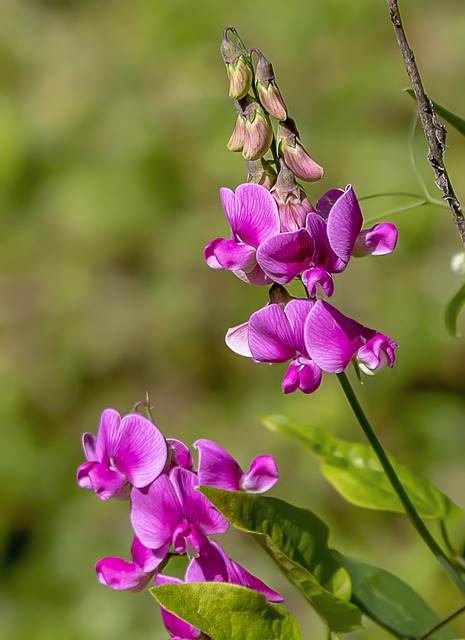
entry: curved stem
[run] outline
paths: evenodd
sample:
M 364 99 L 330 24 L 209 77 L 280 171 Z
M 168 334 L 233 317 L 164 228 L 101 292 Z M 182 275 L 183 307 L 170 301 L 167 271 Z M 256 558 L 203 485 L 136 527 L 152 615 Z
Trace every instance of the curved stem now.
M 338 374 L 339 381 L 355 416 L 380 462 L 394 490 L 402 504 L 409 519 L 418 533 L 462 595 L 465 596 L 465 583 L 458 571 L 438 544 L 421 518 L 409 497 L 383 447 L 367 419 L 350 383 L 346 374 L 343 372 Z
M 431 636 L 434 633 L 443 627 L 455 618 L 465 612 L 465 605 L 460 608 L 442 620 L 427 632 L 416 640 L 425 640 Z

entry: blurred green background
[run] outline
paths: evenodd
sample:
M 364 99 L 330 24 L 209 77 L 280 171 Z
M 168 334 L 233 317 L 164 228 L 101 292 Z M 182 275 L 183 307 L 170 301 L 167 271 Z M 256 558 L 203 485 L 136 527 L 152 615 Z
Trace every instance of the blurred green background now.
M 165 434 L 188 442 L 210 437 L 229 450 L 245 468 L 253 456 L 267 451 L 276 457 L 282 477 L 273 494 L 314 510 L 332 526 L 331 543 L 339 550 L 390 568 L 416 587 L 443 616 L 461 603 L 403 517 L 366 511 L 347 505 L 319 475 L 317 461 L 293 442 L 265 431 L 256 417 L 280 411 L 325 427 L 345 439 L 363 439 L 336 382 L 330 375 L 314 396 L 281 394 L 282 367 L 258 366 L 228 351 L 223 341 L 227 327 L 240 323 L 266 302 L 266 290 L 244 285 L 230 273 L 210 271 L 203 262 L 203 247 L 210 239 L 228 233 L 218 194 L 221 185 L 233 188 L 247 176 L 242 157 L 225 149 L 235 119 L 219 49 L 223 26 L 233 23 L 248 46 L 259 47 L 274 64 L 277 80 L 306 147 L 325 168 L 325 179 L 307 190 L 313 202 L 327 189 L 352 183 L 359 197 L 387 191 L 421 191 L 409 161 L 407 137 L 415 103 L 402 91 L 408 84 L 384 0 L 348 0 L 203 2 L 140 0 L 1 0 L 0 5 L 0 280 L 1 534 L 0 637 L 10 640 L 165 638 L 155 603 L 148 594 L 117 593 L 98 584 L 92 565 L 106 554 L 128 557 L 131 539 L 127 503 L 103 502 L 75 486 L 75 468 L 84 460 L 79 441 L 82 431 L 96 432 L 101 411 L 110 405 L 125 413 L 149 391 L 157 424 Z M 392 336 L 400 345 L 395 369 L 365 382 L 359 394 L 384 443 L 464 506 L 465 342 L 449 338 L 443 326 L 443 307 L 464 279 L 450 271 L 450 257 L 462 247 L 447 210 L 428 206 L 396 216 L 400 242 L 393 256 L 355 260 L 337 280 L 335 303 L 343 312 Z M 400 8 L 430 96 L 464 116 L 465 16 L 462 0 L 405 0 Z M 323 625 L 253 543 L 233 532 L 224 541 L 230 554 L 283 593 L 306 638 L 325 639 Z M 459 197 L 464 201 L 465 149 L 463 138 L 450 130 L 446 160 Z M 364 214 L 367 219 L 411 201 L 397 197 L 365 201 Z M 415 145 L 420 169 L 433 195 L 438 197 L 420 134 Z M 350 637 L 382 640 L 385 635 L 371 627 Z M 465 532 L 462 520 L 452 526 L 451 537 L 462 546 Z M 464 620 L 456 625 L 457 634 L 465 634 Z

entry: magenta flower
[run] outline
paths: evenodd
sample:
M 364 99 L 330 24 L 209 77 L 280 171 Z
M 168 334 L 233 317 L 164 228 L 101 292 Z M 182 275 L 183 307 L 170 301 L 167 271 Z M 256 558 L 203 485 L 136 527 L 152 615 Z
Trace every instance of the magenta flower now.
M 390 223 L 379 223 L 368 229 L 362 230 L 357 238 L 353 251 L 353 255 L 357 257 L 362 257 L 366 255 L 385 255 L 390 253 L 395 249 L 397 241 L 398 233 L 396 227 Z
M 218 543 L 214 542 L 210 542 L 206 552 L 197 558 L 191 560 L 186 571 L 185 578 L 185 582 L 198 582 L 207 581 L 224 582 L 241 586 L 251 589 L 264 595 L 269 602 L 282 602 L 283 598 L 259 579 L 248 572 L 240 565 L 229 558 Z
M 187 446 L 182 442 L 178 440 L 170 438 L 167 438 L 168 450 L 168 461 L 165 471 L 169 473 L 171 469 L 177 466 L 182 467 L 190 471 L 193 471 L 193 462 L 191 454 Z
M 201 554 L 204 546 L 208 543 L 207 536 L 212 534 L 223 533 L 228 529 L 228 522 L 195 487 L 199 484 L 196 474 L 181 467 L 175 467 L 168 475 L 162 474 L 148 487 L 142 490 L 134 489 L 131 493 L 131 522 L 136 535 L 146 547 L 158 550 L 159 555 L 166 554 L 171 543 L 178 554 L 187 553 L 190 558 Z
M 231 270 L 241 279 L 252 284 L 261 285 L 271 284 L 271 280 L 266 275 L 256 261 L 256 251 L 261 243 L 279 233 L 280 225 L 277 206 L 273 198 L 267 189 L 260 185 L 252 183 L 246 183 L 238 186 L 235 192 L 223 187 L 220 192 L 223 208 L 231 227 L 231 238 L 228 240 L 220 238 L 211 241 L 205 248 L 205 260 L 210 268 Z
M 100 560 L 96 563 L 95 567 L 98 579 L 100 583 L 116 590 L 129 590 L 135 592 L 141 591 L 150 581 L 154 575 L 157 568 L 163 560 L 164 556 L 158 557 L 156 551 L 146 548 L 135 536 L 131 548 L 132 562 L 128 562 L 118 557 L 107 557 Z
M 397 345 L 392 339 L 364 326 L 342 314 L 335 308 L 325 301 L 319 300 L 312 307 L 305 322 L 304 335 L 305 344 L 309 355 L 321 370 L 332 373 L 341 373 L 354 357 L 362 370 L 372 374 L 382 370 L 387 366 L 392 367 L 395 360 L 394 351 Z
M 248 322 L 228 330 L 226 337 L 226 343 L 234 351 L 240 355 L 251 357 L 255 362 L 280 363 L 291 361 L 282 382 L 283 393 L 290 393 L 299 388 L 305 393 L 311 393 L 317 389 L 321 381 L 321 369 L 312 359 L 307 349 L 304 339 L 304 329 L 306 320 L 315 302 L 307 299 L 291 299 L 283 309 L 281 305 L 274 303 L 268 305 L 253 314 Z
M 288 283 L 301 274 L 311 297 L 315 297 L 322 291 L 328 296 L 332 295 L 333 289 L 331 274 L 340 272 L 347 266 L 362 225 L 362 215 L 352 187 L 348 185 L 345 190 L 335 189 L 329 191 L 318 201 L 315 212 L 311 212 L 307 215 L 305 228 L 271 237 L 261 244 L 257 252 L 257 260 L 261 268 L 273 281 L 282 284 Z
M 80 487 L 94 491 L 101 500 L 117 497 L 128 497 L 130 485 L 139 488 L 147 486 L 161 473 L 165 465 L 167 456 L 167 448 L 163 435 L 150 421 L 137 414 L 129 414 L 122 419 L 117 411 L 107 408 L 101 415 L 99 430 L 96 437 L 88 432 L 82 436 L 82 444 L 87 461 L 77 469 L 77 482 Z
M 198 629 L 176 616 L 162 607 L 160 607 L 161 615 L 166 628 L 170 635 L 170 639 L 175 640 L 196 640 L 201 638 L 207 640 L 209 637 L 204 634 Z M 158 574 L 156 577 L 155 581 L 156 587 L 165 584 L 184 584 L 182 580 L 169 576 Z
M 244 473 L 237 462 L 227 452 L 214 442 L 204 439 L 195 441 L 194 446 L 199 451 L 199 460 L 197 473 L 199 485 L 205 485 L 231 491 L 242 491 L 252 493 L 262 493 L 274 486 L 278 479 L 278 472 L 274 459 L 268 455 L 261 455 L 253 459 L 249 470 Z

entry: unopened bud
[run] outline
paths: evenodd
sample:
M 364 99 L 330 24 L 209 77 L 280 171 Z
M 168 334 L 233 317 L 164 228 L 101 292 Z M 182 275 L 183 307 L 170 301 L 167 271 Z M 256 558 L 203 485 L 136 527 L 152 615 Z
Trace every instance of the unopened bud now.
M 263 111 L 257 102 L 251 101 L 244 111 L 246 118 L 244 144 L 242 154 L 246 160 L 257 160 L 264 156 L 270 148 L 273 138 L 273 133 L 271 125 L 268 118 Z
M 263 159 L 254 161 L 250 160 L 246 161 L 248 169 L 248 181 L 257 184 L 259 184 L 269 190 L 272 188 L 276 181 L 276 174 L 271 164 Z
M 310 157 L 301 144 L 298 138 L 298 132 L 294 122 L 290 117 L 286 121 L 279 124 L 277 132 L 278 147 L 279 153 L 291 171 L 299 178 L 306 181 L 313 182 L 320 180 L 324 173 L 323 168 L 319 165 Z
M 279 89 L 276 83 L 273 68 L 271 62 L 256 48 L 249 50 L 255 52 L 258 56 L 258 60 L 255 71 L 256 85 L 257 91 L 261 102 L 266 111 L 279 120 L 286 120 L 287 116 L 287 109 Z
M 292 232 L 304 227 L 308 213 L 314 212 L 315 210 L 307 198 L 305 192 L 296 181 L 294 175 L 281 158 L 280 163 L 280 170 L 275 184 L 271 192 L 278 206 L 278 210 L 280 221 L 280 232 Z
M 247 94 L 251 87 L 253 77 L 253 73 L 250 62 L 244 53 L 241 52 L 228 37 L 228 31 L 235 31 L 230 27 L 226 27 L 223 33 L 223 37 L 220 48 L 221 55 L 226 66 L 229 82 L 229 96 L 233 99 L 237 100 L 242 98 Z
M 269 299 L 271 304 L 277 304 L 283 308 L 286 306 L 289 301 L 293 299 L 285 287 L 279 284 L 275 283 L 271 287 L 269 291 Z
M 231 151 L 236 152 L 242 151 L 244 144 L 245 135 L 246 127 L 246 121 L 244 116 L 240 113 L 238 113 L 233 131 L 227 144 L 227 148 Z

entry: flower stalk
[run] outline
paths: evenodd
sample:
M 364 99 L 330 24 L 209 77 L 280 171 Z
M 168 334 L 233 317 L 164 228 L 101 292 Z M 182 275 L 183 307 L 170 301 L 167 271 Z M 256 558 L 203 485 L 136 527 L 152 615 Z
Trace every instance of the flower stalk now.
M 460 573 L 436 541 L 418 513 L 396 473 L 381 443 L 369 422 L 344 371 L 337 375 L 341 386 L 354 414 L 386 474 L 392 486 L 403 506 L 408 517 L 419 535 L 428 547 L 450 579 L 465 598 L 465 582 Z

